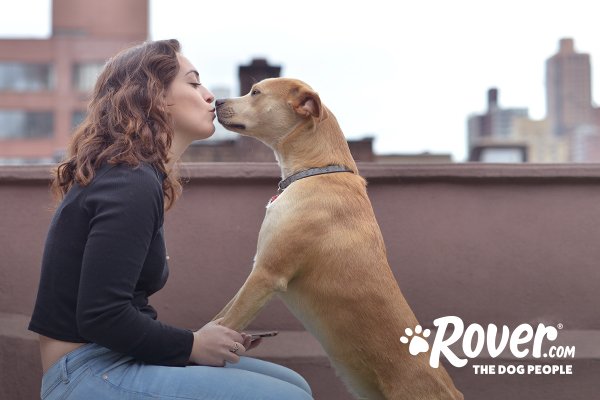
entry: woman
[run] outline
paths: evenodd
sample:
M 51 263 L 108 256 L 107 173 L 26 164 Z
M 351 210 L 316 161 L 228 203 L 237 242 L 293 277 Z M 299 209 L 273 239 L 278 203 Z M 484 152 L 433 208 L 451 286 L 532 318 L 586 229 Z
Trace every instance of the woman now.
M 61 200 L 50 226 L 43 255 L 39 290 L 29 329 L 39 334 L 43 372 L 41 395 L 45 399 L 145 399 L 150 398 L 193 399 L 312 399 L 310 388 L 300 375 L 282 366 L 244 356 L 245 352 L 259 343 L 260 339 L 252 343 L 249 335 L 232 330 L 213 320 L 195 332 L 159 323 L 155 310 L 148 302 L 148 297 L 163 287 L 168 277 L 167 255 L 163 235 L 163 214 L 175 202 L 181 189 L 173 166 L 192 141 L 209 137 L 214 131 L 213 95 L 199 82 L 199 74 L 181 53 L 177 40 L 146 42 L 121 52 L 108 62 L 96 83 L 87 117 L 72 139 L 67 160 L 57 167 L 52 188 Z

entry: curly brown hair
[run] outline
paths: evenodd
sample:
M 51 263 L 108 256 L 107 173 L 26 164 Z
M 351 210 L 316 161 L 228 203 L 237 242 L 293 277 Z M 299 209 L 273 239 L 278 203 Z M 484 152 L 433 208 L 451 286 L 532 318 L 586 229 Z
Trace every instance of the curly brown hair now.
M 166 92 L 178 73 L 180 69 L 176 54 L 180 52 L 180 44 L 176 39 L 151 41 L 123 50 L 109 60 L 98 78 L 93 91 L 86 118 L 76 130 L 68 148 L 66 159 L 53 170 L 52 191 L 59 202 L 75 183 L 85 186 L 91 182 L 97 170 L 105 160 L 110 164 L 118 164 L 123 163 L 135 167 L 141 162 L 149 163 L 166 176 L 163 183 L 166 210 L 171 207 L 181 192 L 181 187 L 176 170 L 167 172 L 166 166 L 169 161 L 168 152 L 171 146 L 174 133 L 174 123 L 169 113 L 165 98 Z

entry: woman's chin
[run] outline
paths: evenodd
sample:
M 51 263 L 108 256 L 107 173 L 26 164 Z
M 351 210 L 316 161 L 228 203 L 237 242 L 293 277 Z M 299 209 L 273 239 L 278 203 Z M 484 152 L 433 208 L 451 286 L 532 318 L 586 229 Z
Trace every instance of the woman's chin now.
M 211 137 L 212 137 L 216 130 L 215 131 L 214 125 L 211 131 L 210 131 L 208 135 L 204 136 L 203 139 L 207 139 Z
M 198 132 L 194 135 L 194 140 L 202 140 L 210 138 L 214 134 L 216 130 L 214 125 L 212 123 L 210 126 L 203 130 Z

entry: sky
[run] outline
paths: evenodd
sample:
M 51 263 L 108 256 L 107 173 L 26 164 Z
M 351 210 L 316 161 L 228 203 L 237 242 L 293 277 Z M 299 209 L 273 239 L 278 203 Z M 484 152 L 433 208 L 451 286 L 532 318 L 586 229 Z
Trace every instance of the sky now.
M 412 154 L 424 152 L 450 154 L 455 162 L 465 161 L 466 156 L 466 121 L 470 114 L 485 112 L 487 91 L 491 87 L 499 88 L 499 102 L 502 107 L 527 107 L 533 119 L 542 119 L 545 115 L 545 60 L 557 51 L 560 37 L 574 38 L 576 51 L 591 54 L 593 99 L 600 104 L 600 15 L 593 0 L 501 0 L 339 1 L 306 0 L 291 2 L 268 0 L 201 1 L 197 0 L 150 0 L 150 39 L 178 38 L 182 45 L 183 52 L 199 71 L 202 83 L 209 88 L 229 87 L 233 96 L 239 95 L 237 68 L 257 57 L 266 58 L 270 63 L 282 66 L 282 76 L 303 80 L 319 93 L 321 99 L 336 116 L 347 138 L 352 139 L 374 136 L 374 151 L 381 154 Z M 0 0 L 0 37 L 47 37 L 50 33 L 50 0 Z

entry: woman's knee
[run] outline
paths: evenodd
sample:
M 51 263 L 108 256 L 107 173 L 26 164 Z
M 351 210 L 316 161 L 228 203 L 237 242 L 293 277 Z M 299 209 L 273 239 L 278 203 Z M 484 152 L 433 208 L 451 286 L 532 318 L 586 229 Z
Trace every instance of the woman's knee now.
M 277 400 L 281 399 L 292 400 L 313 400 L 312 393 L 307 383 L 305 388 L 293 383 L 292 383 L 275 378 L 265 377 L 257 392 L 258 398 L 262 399 Z
M 302 375 L 295 371 L 286 367 L 281 367 L 286 369 L 286 376 L 284 380 L 298 387 L 306 392 L 312 397 L 312 391 L 308 383 Z
M 305 391 L 312 396 L 312 391 L 307 381 L 297 372 L 287 367 L 271 362 L 255 358 L 242 356 L 239 363 L 233 364 L 227 363 L 225 367 L 240 369 L 275 378 L 294 385 Z

